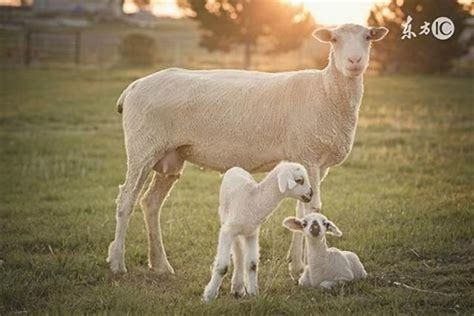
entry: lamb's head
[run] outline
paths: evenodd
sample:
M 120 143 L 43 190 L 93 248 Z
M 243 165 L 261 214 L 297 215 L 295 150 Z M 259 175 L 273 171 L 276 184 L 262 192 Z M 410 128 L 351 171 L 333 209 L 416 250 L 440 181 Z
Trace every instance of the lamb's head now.
M 342 233 L 337 226 L 323 215 L 319 213 L 311 213 L 307 215 L 302 219 L 299 219 L 295 217 L 287 217 L 283 222 L 283 226 L 288 229 L 294 231 L 298 231 L 303 233 L 307 236 L 313 238 L 322 238 L 326 233 L 334 235 L 338 237 L 342 236 Z
M 344 24 L 334 28 L 326 28 L 318 29 L 313 32 L 313 36 L 317 39 L 323 42 L 329 42 L 331 45 L 331 57 L 335 63 L 336 68 L 345 76 L 350 77 L 356 77 L 362 75 L 365 71 L 368 65 L 370 48 L 371 42 L 378 41 L 384 38 L 388 32 L 388 29 L 384 27 L 367 27 L 355 24 Z
M 285 194 L 285 196 L 295 198 L 300 200 L 306 203 L 310 202 L 313 195 L 313 191 L 311 187 L 307 172 L 304 166 L 300 165 L 302 164 L 287 162 L 283 162 L 276 167 L 277 169 L 278 186 L 281 193 Z

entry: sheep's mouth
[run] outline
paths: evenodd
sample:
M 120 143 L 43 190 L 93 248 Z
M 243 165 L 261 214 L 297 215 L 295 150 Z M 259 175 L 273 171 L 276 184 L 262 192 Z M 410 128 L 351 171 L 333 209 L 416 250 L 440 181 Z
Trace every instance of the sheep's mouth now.
M 346 71 L 352 76 L 357 76 L 361 75 L 364 71 L 364 68 L 362 67 L 355 67 L 353 68 L 346 68 Z

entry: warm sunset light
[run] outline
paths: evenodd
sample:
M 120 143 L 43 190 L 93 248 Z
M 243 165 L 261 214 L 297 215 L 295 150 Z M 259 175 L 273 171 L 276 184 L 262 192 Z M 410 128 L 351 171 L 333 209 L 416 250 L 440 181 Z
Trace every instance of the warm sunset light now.
M 331 1 L 311 0 L 290 0 L 291 3 L 297 5 L 302 4 L 313 16 L 318 24 L 328 25 L 332 25 L 346 23 L 355 23 L 365 25 L 371 9 L 375 3 L 385 2 L 382 0 L 336 0 Z
M 386 2 L 388 0 L 335 0 L 331 1 L 325 0 L 287 0 L 294 5 L 303 5 L 313 16 L 318 24 L 331 25 L 346 23 L 352 23 L 365 24 L 371 9 L 374 5 L 376 3 Z M 184 14 L 181 9 L 177 5 L 175 0 L 158 0 L 156 1 L 152 1 L 152 10 L 155 15 L 177 18 L 182 17 Z M 133 2 L 134 1 L 125 1 L 124 12 L 135 12 L 137 9 Z

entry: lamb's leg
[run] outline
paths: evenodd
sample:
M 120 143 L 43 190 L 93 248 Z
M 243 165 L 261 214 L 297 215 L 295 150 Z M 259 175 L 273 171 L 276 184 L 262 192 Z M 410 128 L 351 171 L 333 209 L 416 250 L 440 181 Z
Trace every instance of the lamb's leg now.
M 107 262 L 109 262 L 112 272 L 116 273 L 121 272 L 126 272 L 126 268 L 124 259 L 126 230 L 137 199 L 141 189 L 152 167 L 145 163 L 140 164 L 139 168 L 136 164 L 129 163 L 124 185 L 119 186 L 119 194 L 117 199 L 116 224 L 115 236 L 114 240 L 109 247 Z M 129 166 L 135 166 L 132 168 Z
M 141 201 L 141 205 L 144 213 L 145 224 L 147 229 L 148 243 L 148 257 L 149 267 L 154 271 L 160 273 L 174 273 L 173 269 L 169 263 L 166 254 L 162 239 L 160 220 L 160 212 L 162 205 L 173 185 L 179 178 L 179 174 L 166 176 L 155 172 L 151 182 Z
M 333 287 L 337 285 L 337 282 L 331 281 L 324 281 L 320 283 L 320 287 L 323 289 L 331 290 Z
M 258 285 L 257 281 L 258 275 L 259 246 L 258 241 L 258 237 L 259 233 L 258 232 L 253 235 L 246 237 L 246 246 L 247 250 L 245 258 L 245 262 L 247 274 L 247 291 L 249 295 L 258 295 Z
M 245 269 L 244 260 L 244 252 L 243 245 L 241 237 L 237 236 L 234 240 L 232 246 L 232 255 L 234 267 L 233 275 L 232 280 L 231 293 L 236 297 L 241 297 L 245 295 L 244 276 L 244 267 Z
M 217 297 L 220 286 L 225 275 L 227 273 L 230 260 L 230 255 L 232 244 L 234 237 L 228 232 L 226 232 L 224 228 L 221 228 L 219 235 L 218 249 L 213 268 L 211 280 L 206 287 L 204 292 L 203 297 L 204 302 L 209 302 Z

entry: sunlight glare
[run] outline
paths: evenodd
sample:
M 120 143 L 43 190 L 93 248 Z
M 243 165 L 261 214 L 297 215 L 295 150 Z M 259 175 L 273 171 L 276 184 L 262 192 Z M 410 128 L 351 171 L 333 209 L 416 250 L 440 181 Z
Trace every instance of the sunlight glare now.
M 288 0 L 291 4 L 296 5 L 302 4 L 313 16 L 318 24 L 327 25 L 334 25 L 346 23 L 354 23 L 366 25 L 371 8 L 377 3 L 388 2 L 385 0 L 334 0 L 330 1 L 326 0 Z

